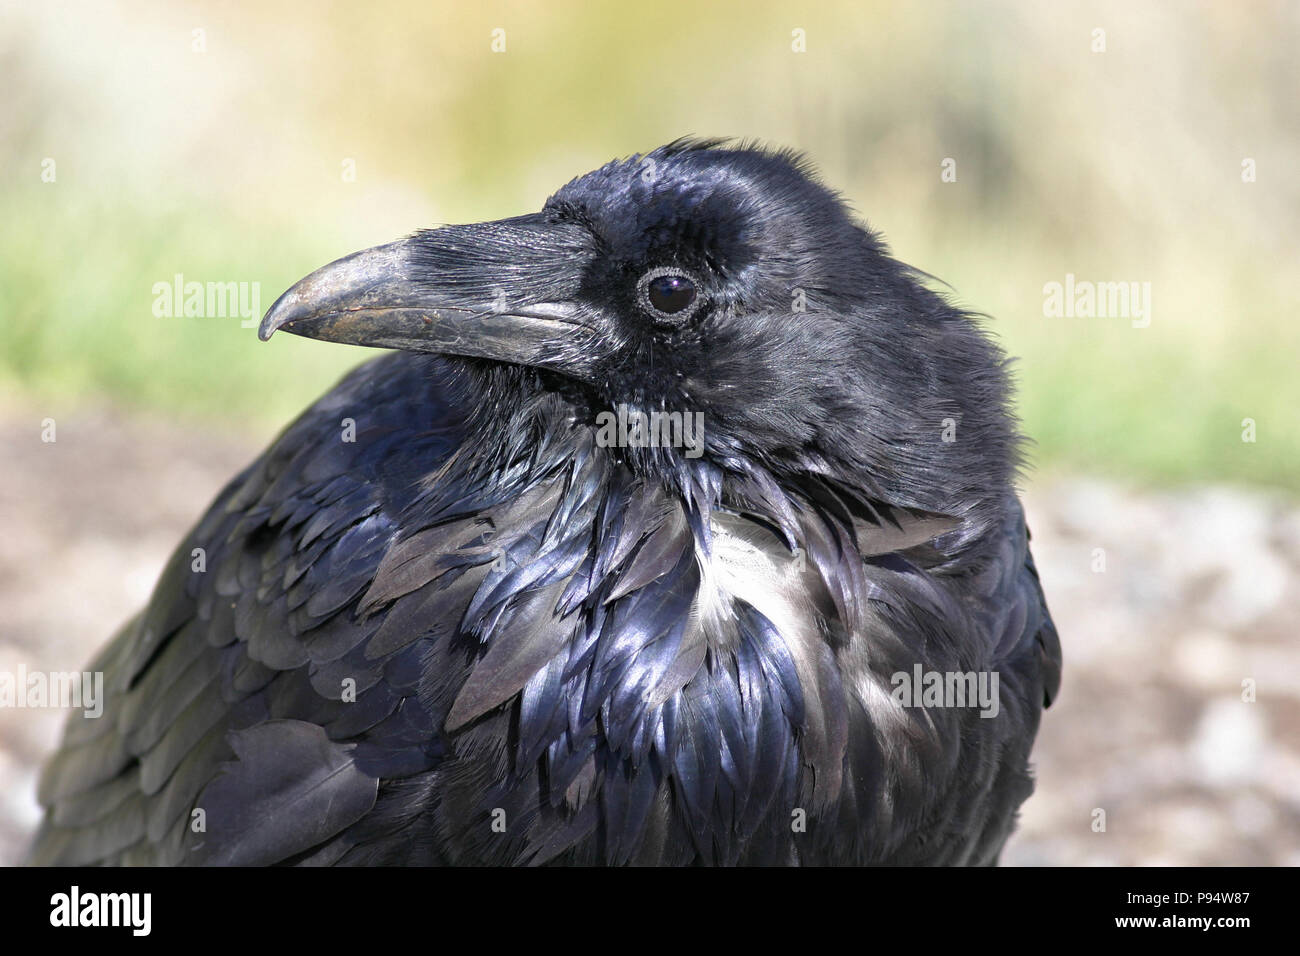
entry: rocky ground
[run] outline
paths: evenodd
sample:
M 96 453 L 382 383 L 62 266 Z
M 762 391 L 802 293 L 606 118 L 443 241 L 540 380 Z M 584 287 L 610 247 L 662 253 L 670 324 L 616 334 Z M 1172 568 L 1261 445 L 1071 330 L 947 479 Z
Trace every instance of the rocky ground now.
M 1065 681 L 1059 701 L 1046 715 L 1036 749 L 1038 791 L 1022 811 L 1022 825 L 1003 857 L 1010 865 L 1300 864 L 1300 502 L 1266 493 L 1222 486 L 1147 493 L 1096 480 L 1039 475 L 1026 494 L 1038 565 L 1066 651 Z M 253 456 L 256 446 L 162 423 L 101 413 L 60 420 L 56 443 L 41 442 L 41 413 L 11 411 L 0 417 L 0 671 L 75 669 L 146 599 L 164 558 L 222 484 Z M 55 711 L 0 709 L 0 863 L 14 863 L 39 816 L 33 793 L 38 762 L 55 744 L 62 714 Z M 1254 687 L 1254 702 L 1243 701 L 1243 681 Z

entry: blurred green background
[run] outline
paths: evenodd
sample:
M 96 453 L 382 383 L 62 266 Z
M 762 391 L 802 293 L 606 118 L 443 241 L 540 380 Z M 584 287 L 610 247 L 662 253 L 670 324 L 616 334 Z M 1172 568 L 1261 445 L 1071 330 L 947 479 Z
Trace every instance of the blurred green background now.
M 962 306 L 983 313 L 1019 363 L 1020 405 L 1039 468 L 1113 474 L 1144 484 L 1224 478 L 1300 489 L 1300 338 L 1296 286 L 1300 247 L 1299 5 L 1287 3 L 677 3 L 161 3 L 10 4 L 0 4 L 0 403 L 56 416 L 103 402 L 265 438 L 368 353 L 285 336 L 263 345 L 237 318 L 156 318 L 153 284 L 172 280 L 259 283 L 263 311 L 291 282 L 334 257 L 439 223 L 488 219 L 535 210 L 559 184 L 612 158 L 648 149 L 683 134 L 738 136 L 803 150 L 902 258 L 949 283 Z M 1070 273 L 1081 280 L 1151 282 L 1152 324 L 1135 329 L 1127 318 L 1046 318 L 1043 287 Z M 956 160 L 957 182 L 941 182 L 943 159 Z M 1242 442 L 1244 418 L 1256 421 L 1257 442 Z M 1254 160 L 1257 182 L 1242 182 L 1244 160 Z M 504 52 L 492 51 L 495 29 L 504 30 Z

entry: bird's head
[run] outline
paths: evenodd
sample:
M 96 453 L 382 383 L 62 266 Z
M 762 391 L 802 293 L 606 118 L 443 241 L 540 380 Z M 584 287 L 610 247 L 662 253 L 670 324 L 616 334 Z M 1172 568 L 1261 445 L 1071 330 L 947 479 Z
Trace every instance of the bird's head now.
M 724 471 L 757 467 L 778 478 L 803 471 L 832 477 L 900 505 L 957 513 L 1005 491 L 1015 467 L 1015 429 L 1006 407 L 1007 389 L 1001 353 L 966 316 L 924 285 L 920 274 L 895 260 L 797 156 L 749 147 L 726 148 L 715 142 L 679 141 L 641 156 L 611 163 L 565 185 L 535 214 L 493 222 L 434 229 L 338 260 L 298 282 L 271 307 L 260 326 L 263 340 L 279 329 L 318 339 L 463 357 L 510 385 L 493 393 L 545 391 L 562 395 L 577 413 L 577 427 L 597 428 L 624 416 L 612 433 L 626 439 L 647 422 L 670 437 L 678 422 L 701 426 L 688 447 L 622 447 L 617 452 L 640 470 L 679 470 L 693 458 Z

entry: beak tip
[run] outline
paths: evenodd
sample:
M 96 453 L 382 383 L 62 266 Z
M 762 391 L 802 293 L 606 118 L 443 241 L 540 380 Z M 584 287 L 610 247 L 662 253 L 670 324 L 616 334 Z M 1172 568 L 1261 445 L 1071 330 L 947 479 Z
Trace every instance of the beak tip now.
M 291 310 L 285 307 L 286 299 L 289 293 L 286 293 L 266 312 L 258 328 L 258 336 L 261 341 L 268 341 L 276 331 L 291 326 L 294 320 Z

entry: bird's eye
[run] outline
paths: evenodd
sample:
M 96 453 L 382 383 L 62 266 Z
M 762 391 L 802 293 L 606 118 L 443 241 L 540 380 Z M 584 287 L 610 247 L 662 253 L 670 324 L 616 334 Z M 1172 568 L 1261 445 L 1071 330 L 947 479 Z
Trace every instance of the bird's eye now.
M 688 307 L 695 299 L 695 289 L 692 281 L 681 275 L 665 275 L 654 278 L 648 285 L 648 297 L 651 305 L 659 311 L 671 314 L 677 313 Z
M 679 324 L 689 317 L 697 300 L 696 284 L 692 278 L 679 270 L 657 269 L 646 274 L 639 283 L 641 297 L 653 315 L 671 324 Z

